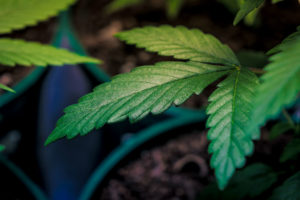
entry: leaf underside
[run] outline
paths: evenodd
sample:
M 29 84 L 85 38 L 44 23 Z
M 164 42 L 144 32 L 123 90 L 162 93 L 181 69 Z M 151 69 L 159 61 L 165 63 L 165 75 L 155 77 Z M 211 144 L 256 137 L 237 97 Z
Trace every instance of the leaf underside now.
M 205 34 L 201 31 L 197 29 L 188 29 L 182 26 L 173 27 L 166 25 L 158 27 L 149 27 L 137 28 L 127 31 L 116 34 L 119 39 L 129 44 L 134 44 L 138 47 L 143 48 L 151 52 L 156 52 L 160 55 L 167 56 L 172 56 L 178 59 L 184 59 L 215 64 L 236 65 L 240 65 L 235 55 L 229 47 L 223 44 L 213 36 L 209 34 Z
M 99 63 L 99 61 L 95 59 L 83 56 L 78 55 L 67 51 L 63 49 L 58 49 L 54 47 L 33 42 L 26 42 L 22 40 L 14 40 L 6 38 L 0 38 L 0 63 L 4 65 L 10 66 L 14 66 L 18 64 L 25 66 L 38 65 L 38 66 L 55 65 L 57 66 L 65 64 L 74 64 L 84 62 Z
M 50 17 L 57 15 L 58 12 L 63 10 L 76 1 L 74 0 L 0 0 L 0 34 L 9 33 L 13 30 L 21 29 L 26 26 L 30 26 L 35 25 L 40 21 L 45 20 Z
M 259 87 L 256 95 L 255 102 L 255 107 L 252 117 L 253 121 L 249 127 L 249 130 L 254 134 L 256 133 L 252 131 L 265 123 L 267 119 L 273 118 L 277 116 L 281 111 L 284 107 L 288 106 L 294 102 L 297 96 L 300 91 L 300 48 L 300 36 L 299 39 L 294 41 L 293 43 L 289 43 L 289 45 L 285 45 L 281 46 L 281 52 L 274 55 L 270 58 L 271 63 L 267 65 L 265 69 L 266 73 L 261 77 L 262 83 Z M 254 139 L 258 137 L 257 135 L 253 135 Z
M 245 0 L 245 1 L 241 6 L 241 7 L 236 16 L 234 20 L 233 24 L 236 25 L 246 16 L 253 10 L 256 8 L 257 8 L 265 1 L 263 0 Z
M 111 82 L 103 84 L 95 88 L 93 92 L 81 98 L 78 104 L 72 105 L 65 109 L 65 115 L 59 120 L 55 129 L 45 143 L 48 144 L 62 137 L 72 138 L 79 134 L 84 135 L 91 131 L 94 127 L 99 128 L 106 123 L 111 123 L 120 121 L 128 117 L 132 123 L 133 122 L 141 119 L 149 113 L 158 114 L 170 107 L 173 102 L 176 106 L 182 103 L 194 93 L 199 94 L 205 87 L 225 74 L 229 69 L 228 67 L 211 65 L 193 62 L 161 62 L 151 66 L 145 66 L 137 68 L 129 73 L 115 76 Z
M 245 128 L 250 118 L 250 114 L 253 106 L 253 101 L 255 88 L 257 87 L 258 81 L 257 77 L 249 70 L 243 68 L 240 70 L 233 70 L 227 78 L 218 85 L 218 89 L 213 92 L 209 99 L 210 103 L 207 109 L 207 114 L 210 115 L 207 121 L 207 126 L 211 128 L 208 133 L 208 138 L 212 141 L 209 147 L 209 152 L 213 154 L 211 160 L 211 167 L 215 169 L 216 178 L 221 189 L 225 188 L 226 185 L 236 169 L 242 167 L 245 163 L 245 156 L 251 154 L 253 150 L 253 144 L 251 136 L 247 132 Z

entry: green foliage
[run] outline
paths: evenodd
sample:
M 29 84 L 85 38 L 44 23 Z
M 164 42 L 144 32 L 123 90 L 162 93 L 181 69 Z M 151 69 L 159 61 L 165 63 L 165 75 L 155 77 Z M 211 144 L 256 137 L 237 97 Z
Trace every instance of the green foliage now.
M 196 61 L 210 63 L 214 64 L 239 65 L 239 62 L 234 54 L 230 48 L 219 41 L 213 36 L 208 34 L 205 34 L 199 30 L 195 29 L 190 30 L 182 26 L 173 27 L 165 25 L 158 27 L 151 27 L 137 28 L 119 33 L 116 36 L 121 40 L 125 41 L 129 44 L 134 44 L 138 47 L 143 48 L 151 52 L 158 52 L 158 54 L 165 56 L 172 56 L 178 59 L 187 59 L 192 61 Z
M 300 189 L 299 191 L 300 185 L 300 171 L 285 181 L 280 187 L 276 188 L 273 194 L 269 200 L 299 200 L 300 198 Z
M 166 0 L 166 2 L 167 16 L 171 19 L 173 19 L 177 17 L 184 2 L 184 0 Z
M 13 92 L 14 94 L 15 91 L 9 87 L 4 85 L 0 83 L 0 89 L 7 90 L 5 91 Z
M 260 163 L 256 163 L 248 166 L 242 170 L 236 172 L 230 181 L 227 188 L 223 191 L 219 191 L 216 184 L 212 184 L 205 188 L 200 194 L 198 199 L 221 200 L 219 199 L 226 200 L 240 200 L 248 198 L 246 197 L 253 199 L 261 194 L 272 186 L 276 182 L 277 178 L 277 174 L 269 167 L 265 165 Z
M 185 62 L 164 62 L 158 63 L 153 66 L 142 66 L 129 73 L 117 76 L 110 82 L 100 85 L 91 93 L 81 98 L 78 104 L 72 105 L 65 109 L 65 115 L 59 120 L 55 129 L 45 143 L 48 144 L 62 137 L 72 138 L 79 134 L 83 135 L 95 128 L 100 128 L 106 123 L 118 122 L 128 117 L 130 121 L 134 122 L 141 119 L 150 113 L 158 114 L 164 111 L 173 104 L 179 105 L 194 93 L 198 94 L 207 86 L 225 75 L 228 77 L 220 83 L 217 90 L 208 98 L 211 103 L 207 109 L 207 113 L 211 115 L 208 120 L 207 125 L 211 128 L 209 132 L 209 138 L 212 142 L 208 150 L 213 153 L 211 164 L 215 171 L 220 188 L 223 189 L 234 172 L 236 168 L 244 166 L 245 156 L 250 154 L 253 150 L 253 144 L 251 140 L 251 136 L 246 134 L 246 128 L 252 106 L 253 93 L 258 83 L 256 76 L 246 68 L 241 67 L 236 57 L 230 48 L 220 42 L 213 36 L 194 29 L 190 30 L 181 26 L 175 28 L 168 26 L 138 28 L 118 33 L 117 37 L 129 43 L 145 48 L 149 51 L 157 52 L 161 55 L 172 56 L 176 58 L 189 60 Z
M 145 0 L 115 0 L 111 2 L 107 5 L 106 10 L 107 13 L 111 13 L 124 9 L 124 8 L 139 4 L 140 3 L 144 1 Z
M 295 39 L 293 43 L 289 42 L 282 45 L 281 44 L 279 48 L 281 51 L 270 58 L 271 63 L 267 65 L 265 69 L 267 72 L 261 77 L 262 83 L 259 87 L 256 95 L 255 102 L 255 107 L 252 118 L 253 120 L 250 125 L 249 129 L 255 136 L 258 131 L 254 131 L 261 125 L 264 124 L 267 119 L 277 116 L 283 108 L 293 103 L 295 100 L 300 90 L 300 55 L 300 37 L 299 39 Z
M 0 64 L 9 66 L 22 65 L 26 66 L 37 65 L 41 66 L 52 65 L 74 64 L 77 63 L 86 62 L 99 63 L 98 60 L 74 54 L 65 50 L 60 50 L 53 47 L 31 42 L 26 42 L 22 40 L 15 40 L 7 38 L 0 38 Z M 36 24 L 39 22 L 57 14 L 61 11 L 65 9 L 70 5 L 76 1 L 74 0 L 29 0 L 25 1 L 21 0 L 0 0 L 0 34 L 9 33 L 13 30 L 21 29 L 27 26 Z M 0 83 L 0 88 L 11 92 L 15 92 L 12 89 Z
M 76 1 L 74 0 L 0 0 L 0 34 L 9 33 L 13 30 L 21 29 L 25 27 L 25 26 L 34 25 L 43 20 L 56 15 L 61 11 L 65 9 Z
M 120 121 L 128 117 L 133 122 L 139 120 L 149 113 L 158 114 L 169 108 L 172 103 L 178 105 L 185 101 L 188 97 L 194 93 L 198 94 L 208 85 L 223 75 L 230 70 L 230 68 L 221 66 L 213 66 L 205 64 L 193 62 L 162 62 L 152 66 L 145 66 L 137 68 L 130 73 L 117 76 L 110 82 L 101 85 L 95 88 L 93 92 L 81 98 L 78 104 L 70 106 L 65 109 L 65 115 L 59 120 L 55 129 L 46 141 L 47 144 L 65 136 L 69 138 L 73 138 L 79 133 L 83 135 L 89 132 L 94 128 L 98 128 L 102 126 L 106 123 L 110 123 Z
M 258 83 L 257 77 L 251 71 L 241 68 L 243 69 L 233 70 L 227 78 L 218 85 L 218 89 L 209 97 L 210 104 L 207 109 L 207 114 L 211 114 L 207 121 L 207 126 L 211 127 L 208 133 L 208 138 L 212 141 L 209 147 L 209 152 L 213 154 L 211 161 L 211 165 L 215 170 L 216 177 L 220 188 L 223 189 L 234 172 L 236 167 L 237 169 L 245 165 L 245 156 L 253 152 L 253 144 L 251 138 L 251 136 L 247 135 L 246 126 L 250 118 L 255 89 Z
M 284 150 L 280 158 L 280 162 L 285 162 L 291 159 L 295 159 L 296 157 L 300 155 L 300 139 L 298 138 L 294 138 L 296 139 L 291 140 L 287 145 Z
M 4 145 L 0 145 L 0 152 L 4 151 L 5 150 L 5 146 Z
M 245 0 L 243 4 L 242 3 L 241 7 L 236 16 L 233 23 L 235 25 L 237 24 L 246 16 L 252 11 L 257 8 L 263 4 L 264 0 Z
M 26 42 L 22 40 L 18 40 L 14 39 L 14 40 L 6 38 L 2 38 L 0 41 L 0 63 L 4 65 L 13 66 L 17 64 L 26 66 L 37 65 L 39 66 L 54 65 L 73 64 L 81 62 L 91 62 L 95 63 L 100 62 L 95 59 L 82 56 L 72 53 L 62 49 L 57 49 L 51 46 L 43 45 L 33 42 Z

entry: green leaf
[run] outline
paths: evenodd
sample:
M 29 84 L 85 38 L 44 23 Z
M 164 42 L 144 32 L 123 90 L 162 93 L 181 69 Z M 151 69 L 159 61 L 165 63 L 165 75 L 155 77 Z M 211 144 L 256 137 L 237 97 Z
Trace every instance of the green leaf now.
M 279 187 L 275 189 L 270 199 L 268 200 L 299 200 L 300 198 L 300 189 L 299 191 L 300 185 L 300 171 L 288 179 Z
M 4 145 L 0 145 L 0 152 L 4 151 L 5 150 L 5 146 Z
M 0 88 L 7 91 L 14 93 L 15 93 L 15 91 L 9 87 L 0 83 Z
M 260 163 L 256 163 L 248 166 L 242 170 L 236 172 L 230 181 L 228 185 L 224 191 L 219 191 L 216 184 L 212 184 L 207 187 L 200 195 L 199 199 L 220 200 L 220 199 L 225 200 L 240 200 L 249 198 L 253 199 L 261 194 L 272 186 L 277 180 L 277 176 L 270 167 Z
M 280 162 L 285 162 L 289 160 L 293 159 L 298 156 L 300 155 L 300 140 L 299 138 L 295 138 L 297 139 L 294 139 L 288 143 L 283 152 L 280 158 Z
M 56 65 L 71 64 L 87 62 L 94 63 L 98 63 L 99 61 L 95 59 L 78 55 L 67 51 L 68 50 L 54 48 L 54 47 L 33 42 L 26 42 L 22 40 L 14 40 L 6 38 L 2 38 L 0 41 L 0 63 L 4 65 L 13 66 L 17 64 L 27 66 L 36 65 L 41 66 L 52 65 Z
M 116 12 L 125 8 L 136 5 L 144 1 L 145 0 L 115 0 L 111 2 L 106 6 L 106 11 L 107 13 L 111 13 Z
M 74 0 L 0 0 L 0 34 L 9 33 L 13 30 L 21 29 L 27 26 L 31 26 L 36 24 L 40 21 L 46 20 L 48 18 L 57 15 L 60 11 L 64 10 L 73 3 L 76 1 Z
M 297 29 L 298 30 L 287 37 L 278 45 L 273 48 L 269 51 L 268 50 L 267 54 L 272 54 L 280 52 L 283 48 L 287 48 L 286 47 L 291 45 L 297 40 L 300 38 L 300 26 L 298 26 Z
M 288 131 L 289 130 L 293 129 L 293 127 L 287 122 L 280 122 L 276 124 L 272 127 L 272 128 L 270 132 L 269 138 L 271 139 L 269 140 L 273 140 L 277 138 L 282 134 Z
M 55 129 L 45 143 L 48 144 L 56 140 L 65 136 L 70 139 L 79 134 L 84 135 L 93 129 L 102 127 L 106 123 L 111 123 L 120 121 L 128 117 L 132 123 L 143 118 L 149 113 L 158 114 L 170 107 L 173 102 L 176 106 L 182 103 L 194 93 L 198 94 L 208 85 L 227 73 L 230 68 L 222 66 L 211 65 L 193 62 L 161 62 L 151 66 L 145 66 L 134 69 L 132 72 L 115 76 L 111 82 L 103 84 L 95 88 L 93 92 L 81 98 L 78 104 L 72 105 L 65 109 L 65 115 L 59 120 Z
M 253 10 L 256 8 L 257 8 L 263 4 L 264 0 L 245 0 L 243 4 L 242 4 L 240 9 L 235 18 L 233 24 L 236 25 L 247 15 Z
M 167 16 L 171 19 L 173 19 L 177 17 L 179 13 L 184 2 L 184 0 L 166 0 L 166 2 Z
M 294 102 L 300 90 L 300 47 L 300 38 L 289 45 L 284 45 L 281 47 L 282 51 L 274 55 L 270 59 L 271 63 L 267 65 L 265 69 L 266 73 L 261 77 L 262 83 L 259 87 L 256 95 L 255 102 L 255 108 L 252 115 L 253 123 L 251 123 L 249 127 L 249 131 L 255 134 L 254 129 L 265 123 L 267 119 L 274 118 L 280 113 L 283 108 L 288 106 Z
M 250 118 L 250 111 L 252 110 L 253 104 L 254 92 L 258 84 L 258 80 L 255 74 L 245 68 L 233 70 L 227 78 L 218 85 L 219 88 L 213 92 L 209 99 L 210 103 L 207 109 L 207 114 L 210 115 L 207 121 L 207 126 L 211 127 L 208 133 L 208 139 L 212 141 L 209 147 L 209 153 L 213 153 L 211 160 L 211 167 L 215 169 L 216 176 L 220 189 L 224 189 L 232 176 L 236 168 L 244 167 L 245 161 L 245 156 L 251 154 L 253 150 L 253 143 L 250 135 L 248 135 L 246 130 L 247 124 Z
M 125 41 L 129 44 L 134 44 L 138 46 L 136 47 L 146 48 L 146 50 L 153 52 L 157 52 L 161 55 L 166 56 L 173 56 L 178 59 L 185 59 L 193 61 L 197 61 L 201 62 L 217 64 L 223 64 L 231 66 L 234 65 L 239 65 L 237 58 L 229 47 L 223 44 L 213 36 L 208 34 L 205 34 L 199 30 L 195 29 L 188 29 L 182 26 L 173 27 L 165 25 L 158 27 L 149 27 L 137 28 L 127 31 L 121 32 L 116 35 L 119 39 Z

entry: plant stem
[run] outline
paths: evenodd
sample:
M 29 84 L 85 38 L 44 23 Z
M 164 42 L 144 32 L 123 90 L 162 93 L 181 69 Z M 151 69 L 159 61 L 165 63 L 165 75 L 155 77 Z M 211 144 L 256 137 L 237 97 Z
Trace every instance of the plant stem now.
M 253 72 L 257 74 L 262 74 L 266 73 L 266 71 L 262 69 L 258 68 L 249 67 L 249 69 Z
M 282 112 L 287 121 L 290 125 L 292 127 L 294 127 L 292 128 L 296 130 L 296 126 L 291 117 L 286 110 L 287 109 L 282 109 Z

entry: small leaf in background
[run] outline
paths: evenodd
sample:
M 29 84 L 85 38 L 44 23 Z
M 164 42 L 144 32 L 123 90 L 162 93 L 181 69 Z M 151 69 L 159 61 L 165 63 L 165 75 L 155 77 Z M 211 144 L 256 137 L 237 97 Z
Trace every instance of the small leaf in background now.
M 287 46 L 292 45 L 296 40 L 300 38 L 300 26 L 298 26 L 297 29 L 297 31 L 291 34 L 287 37 L 279 44 L 267 52 L 267 54 L 272 54 L 280 52 L 281 50 Z
M 231 66 L 240 64 L 232 50 L 227 46 L 223 44 L 213 36 L 209 34 L 205 34 L 201 31 L 197 29 L 188 29 L 182 26 L 173 27 L 166 25 L 158 27 L 152 27 L 150 26 L 141 28 L 137 28 L 130 30 L 121 32 L 115 35 L 116 37 L 125 42 L 129 44 L 134 44 L 138 47 L 143 48 L 151 52 L 156 52 L 160 55 L 167 56 L 173 56 L 178 59 L 187 59 L 193 61 L 206 62 L 204 63 L 222 64 Z
M 234 20 L 233 24 L 236 25 L 246 16 L 252 11 L 257 8 L 263 4 L 264 0 L 245 0 L 237 14 Z
M 5 146 L 4 145 L 0 145 L 0 152 L 4 151 L 5 150 Z
M 287 122 L 280 122 L 276 124 L 271 128 L 271 129 L 269 137 L 270 140 L 273 140 L 277 138 L 282 134 L 294 128 Z
M 286 146 L 284 149 L 284 150 L 280 158 L 280 162 L 285 162 L 292 159 L 296 159 L 300 154 L 300 139 L 298 138 L 291 140 Z
M 212 141 L 209 147 L 208 151 L 213 154 L 211 160 L 211 167 L 215 169 L 216 178 L 220 189 L 224 189 L 237 168 L 243 167 L 245 163 L 245 157 L 253 152 L 253 144 L 251 136 L 247 134 L 246 128 L 249 121 L 251 112 L 253 105 L 254 93 L 258 83 L 258 79 L 254 73 L 244 68 L 233 70 L 229 76 L 218 85 L 218 89 L 212 93 L 208 100 L 210 103 L 207 108 L 207 114 L 210 115 L 207 121 L 207 126 L 210 127 L 208 134 L 208 139 Z
M 14 93 L 15 93 L 15 91 L 9 87 L 0 83 L 0 88 L 7 91 Z M 0 62 L 1 62 L 1 61 L 0 60 Z
M 251 134 L 256 134 L 256 129 L 265 123 L 267 119 L 274 118 L 281 112 L 284 107 L 287 107 L 294 103 L 298 94 L 300 90 L 300 46 L 300 38 L 295 39 L 293 43 L 289 43 L 280 47 L 281 51 L 270 58 L 271 63 L 266 66 L 265 69 L 266 73 L 261 77 L 262 83 L 258 88 L 255 100 L 255 107 L 252 116 L 252 121 L 249 125 L 248 131 L 253 133 Z
M 110 14 L 131 6 L 137 5 L 145 1 L 143 0 L 114 0 L 108 4 L 105 9 L 108 14 Z
M 231 68 L 223 66 L 211 65 L 195 62 L 160 62 L 152 66 L 144 66 L 136 68 L 131 72 L 115 76 L 111 82 L 102 84 L 95 88 L 93 92 L 82 97 L 77 104 L 71 105 L 64 110 L 65 114 L 58 121 L 56 127 L 46 141 L 46 145 L 62 137 L 72 138 L 78 135 L 85 135 L 93 129 L 102 127 L 106 123 L 118 122 L 127 118 L 132 122 L 138 121 L 150 113 L 158 114 L 169 108 L 172 104 L 179 105 L 182 103 L 194 93 L 198 94 L 206 87 L 213 82 L 227 73 Z
M 45 20 L 50 17 L 57 15 L 60 11 L 64 10 L 69 6 L 75 2 L 75 0 L 0 0 L 0 34 L 9 33 L 13 30 L 21 29 L 25 27 L 31 25 L 29 26 L 36 25 L 40 21 Z
M 184 0 L 166 0 L 166 2 L 167 16 L 171 19 L 173 19 L 177 17 L 181 9 L 184 2 Z
M 268 200 L 299 200 L 300 198 L 300 171 L 285 181 L 282 185 L 275 189 L 270 199 Z
M 265 165 L 260 163 L 256 163 L 248 166 L 241 170 L 236 172 L 230 181 L 226 189 L 223 191 L 218 190 L 217 184 L 211 184 L 205 188 L 200 194 L 198 199 L 221 200 L 219 199 L 226 200 L 240 200 L 248 198 L 254 199 L 260 195 L 269 188 L 276 182 L 277 178 L 277 174 L 273 172 L 271 168 Z
M 58 49 L 52 46 L 46 45 L 42 45 L 38 43 L 32 42 L 26 42 L 22 40 L 4 38 L 0 38 L 0 63 L 4 65 L 13 66 L 17 64 L 25 66 L 38 65 L 38 66 L 55 65 L 73 64 L 80 63 L 88 62 L 93 63 L 99 63 L 100 61 L 96 59 L 78 55 L 67 51 L 63 49 Z

